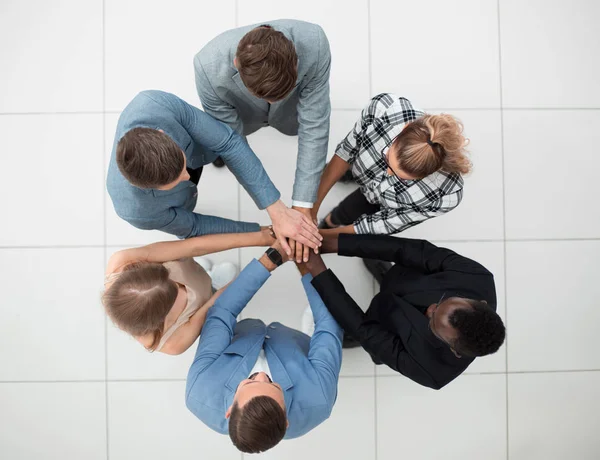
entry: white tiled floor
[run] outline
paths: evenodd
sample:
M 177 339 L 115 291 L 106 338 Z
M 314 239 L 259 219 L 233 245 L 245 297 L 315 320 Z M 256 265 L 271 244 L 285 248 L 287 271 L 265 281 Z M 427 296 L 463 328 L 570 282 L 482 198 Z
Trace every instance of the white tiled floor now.
M 590 460 L 600 458 L 598 437 L 600 368 L 597 346 L 600 215 L 595 172 L 599 168 L 600 78 L 600 5 L 597 1 L 439 0 L 400 2 L 389 0 L 305 0 L 301 2 L 266 0 L 176 1 L 107 0 L 5 0 L 0 3 L 0 187 L 3 221 L 0 243 L 0 458 L 11 460 L 94 460 L 187 458 L 244 459 L 225 438 L 207 429 L 184 408 L 184 379 L 194 350 L 178 357 L 151 355 L 105 321 L 100 300 L 105 259 L 118 248 L 170 238 L 162 233 L 138 231 L 118 219 L 104 190 L 105 169 L 119 112 L 137 91 L 153 88 L 172 92 L 198 106 L 191 58 L 211 37 L 228 28 L 286 16 L 320 23 L 328 35 L 332 51 L 330 156 L 371 96 L 385 90 L 400 93 L 431 112 L 449 112 L 463 119 L 475 170 L 466 182 L 464 203 L 454 212 L 407 231 L 406 236 L 428 238 L 480 261 L 496 274 L 500 313 L 508 325 L 508 343 L 497 355 L 476 361 L 465 374 L 439 392 L 423 388 L 379 365 L 377 370 L 363 350 L 345 352 L 337 402 L 331 419 L 302 439 L 283 443 L 263 458 L 377 460 L 395 459 Z M 286 266 L 275 274 L 244 313 L 297 326 L 305 300 L 295 267 Z M 199 188 L 199 210 L 237 219 L 267 221 L 227 171 L 207 167 Z M 267 129 L 248 138 L 286 200 L 290 198 L 297 140 Z M 367 307 L 375 286 L 359 261 L 327 256 L 327 261 L 363 308 Z M 247 263 L 259 250 L 245 248 L 212 257 Z M 321 208 L 324 214 L 353 188 L 338 185 Z

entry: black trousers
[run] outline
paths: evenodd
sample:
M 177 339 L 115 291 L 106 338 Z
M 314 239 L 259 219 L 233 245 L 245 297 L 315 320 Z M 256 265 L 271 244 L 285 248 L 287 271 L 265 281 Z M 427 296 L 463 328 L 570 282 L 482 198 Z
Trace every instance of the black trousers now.
M 198 185 L 203 169 L 203 167 L 201 167 L 196 169 L 186 168 L 187 171 L 190 176 L 190 182 L 191 180 L 194 184 Z
M 374 214 L 380 210 L 380 205 L 376 205 L 369 203 L 359 188 L 342 200 L 338 205 L 331 213 L 331 220 L 334 225 L 350 225 L 360 217 L 365 214 Z

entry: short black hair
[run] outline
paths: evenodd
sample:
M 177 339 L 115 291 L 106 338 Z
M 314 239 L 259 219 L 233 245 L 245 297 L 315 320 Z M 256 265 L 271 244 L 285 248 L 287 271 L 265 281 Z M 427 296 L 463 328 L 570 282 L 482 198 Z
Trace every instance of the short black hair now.
M 229 419 L 229 435 L 234 445 L 241 451 L 247 453 L 258 453 L 263 452 L 277 445 L 283 438 L 287 429 L 287 419 L 286 412 L 274 398 L 263 396 L 252 397 L 241 409 L 236 401 L 233 405 Z
M 496 311 L 483 301 L 476 301 L 467 299 L 473 308 L 459 308 L 453 311 L 448 319 L 451 326 L 455 328 L 459 334 L 454 343 L 454 347 L 457 353 L 462 355 L 474 357 L 479 356 L 483 356 L 494 353 L 498 350 L 505 340 L 505 326 Z

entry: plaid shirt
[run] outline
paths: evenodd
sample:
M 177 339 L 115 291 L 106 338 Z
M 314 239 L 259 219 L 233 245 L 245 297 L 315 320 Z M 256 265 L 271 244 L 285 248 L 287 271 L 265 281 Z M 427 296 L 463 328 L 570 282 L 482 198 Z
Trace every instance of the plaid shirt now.
M 423 221 L 443 214 L 455 208 L 461 202 L 463 191 L 463 180 L 460 174 L 438 171 L 420 180 L 400 180 L 394 175 L 388 175 L 384 156 L 392 142 L 400 133 L 406 124 L 424 115 L 424 113 L 413 108 L 408 100 L 385 92 L 374 97 L 362 112 L 361 118 L 344 140 L 339 143 L 336 149 L 336 155 L 352 165 L 352 173 L 362 192 L 368 201 L 381 207 L 379 211 L 371 215 L 363 215 L 353 224 L 357 234 L 391 234 L 400 232 Z

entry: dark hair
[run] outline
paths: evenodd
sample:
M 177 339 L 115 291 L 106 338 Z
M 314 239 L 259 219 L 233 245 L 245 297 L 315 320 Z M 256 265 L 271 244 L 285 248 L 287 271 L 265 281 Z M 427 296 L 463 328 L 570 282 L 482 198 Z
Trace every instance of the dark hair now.
M 393 142 L 400 168 L 410 175 L 420 179 L 440 170 L 450 173 L 467 174 L 471 169 L 471 162 L 466 154 L 465 147 L 469 141 L 462 135 L 463 124 L 453 116 L 446 114 L 439 115 L 425 115 L 407 124 Z
M 147 348 L 152 351 L 156 348 L 163 333 L 165 319 L 173 306 L 178 294 L 178 285 L 169 278 L 169 271 L 160 263 L 134 263 L 125 268 L 103 294 L 102 299 L 107 314 L 117 327 L 134 336 L 139 337 L 151 334 L 154 342 Z
M 468 300 L 472 308 L 459 308 L 454 310 L 448 319 L 451 326 L 457 330 L 459 334 L 453 345 L 455 349 L 459 354 L 472 357 L 483 356 L 494 353 L 498 350 L 503 343 L 505 338 L 505 327 L 500 317 L 487 303 L 480 301 Z
M 138 127 L 130 130 L 118 141 L 116 152 L 116 159 L 119 170 L 130 183 L 140 188 L 154 188 L 166 185 L 178 179 L 182 172 L 185 164 L 183 151 L 171 137 L 156 129 Z
M 252 94 L 260 98 L 272 101 L 278 101 L 287 96 L 294 87 L 297 79 L 297 64 L 298 58 L 294 45 L 282 32 L 278 31 L 267 25 L 263 25 L 248 32 L 239 42 L 236 54 L 237 69 L 244 84 Z
M 256 396 L 249 400 L 242 409 L 235 401 L 232 407 L 229 420 L 229 435 L 234 445 L 241 451 L 247 453 L 258 453 L 263 452 L 277 445 L 285 435 L 287 427 L 287 419 L 285 411 L 273 398 L 266 396 Z

